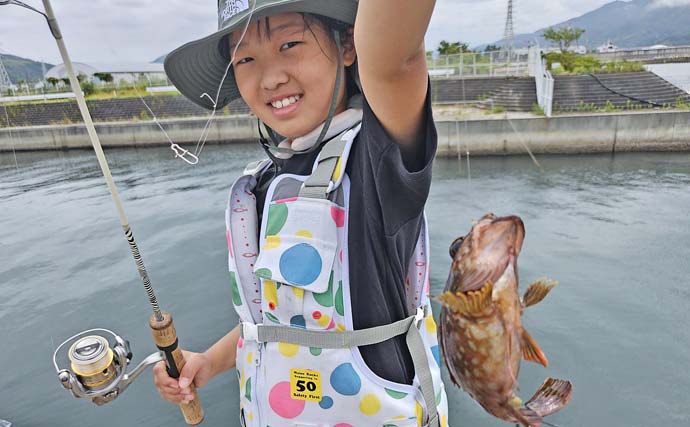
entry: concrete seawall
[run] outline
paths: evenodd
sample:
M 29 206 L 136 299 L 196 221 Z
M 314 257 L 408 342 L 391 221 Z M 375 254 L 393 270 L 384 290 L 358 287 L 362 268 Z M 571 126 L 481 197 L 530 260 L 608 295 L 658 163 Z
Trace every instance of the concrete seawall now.
M 437 121 L 439 140 L 438 155 L 443 156 L 456 156 L 469 150 L 472 155 L 496 155 L 525 154 L 525 144 L 535 153 L 590 153 L 642 151 L 690 151 L 690 111 L 655 111 L 638 113 L 616 113 L 593 115 L 574 115 L 543 118 L 468 120 Z M 48 150 L 91 147 L 85 128 L 82 124 L 62 126 L 39 126 L 27 128 L 10 128 L 0 129 L 0 151 Z M 155 123 L 150 122 L 104 123 L 96 125 L 103 147 L 115 147 L 166 145 L 168 141 Z M 258 137 L 256 118 L 249 116 L 219 117 L 212 123 L 207 142 L 212 143 L 221 143 L 250 140 Z M 205 118 L 164 119 L 160 122 L 175 143 L 196 143 L 206 122 Z

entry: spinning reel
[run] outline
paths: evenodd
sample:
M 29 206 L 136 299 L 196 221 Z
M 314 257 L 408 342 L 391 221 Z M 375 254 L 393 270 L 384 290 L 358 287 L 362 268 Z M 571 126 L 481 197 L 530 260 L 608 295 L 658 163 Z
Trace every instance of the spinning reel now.
M 79 398 L 89 398 L 97 405 L 101 406 L 114 400 L 148 367 L 160 361 L 166 360 L 165 353 L 159 351 L 148 356 L 128 374 L 127 369 L 133 356 L 128 342 L 110 330 L 97 328 L 88 330 L 75 335 L 63 342 L 56 350 L 53 357 L 53 362 L 59 379 L 64 388 L 72 392 L 73 396 Z M 59 368 L 57 360 L 60 350 L 68 346 L 67 355 L 70 361 L 69 368 Z

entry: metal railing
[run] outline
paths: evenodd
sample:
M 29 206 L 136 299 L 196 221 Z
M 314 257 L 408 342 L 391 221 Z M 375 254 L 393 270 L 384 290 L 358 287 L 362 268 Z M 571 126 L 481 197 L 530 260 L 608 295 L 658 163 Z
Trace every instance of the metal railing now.
M 537 98 L 538 104 L 542 109 L 547 117 L 552 117 L 553 108 L 554 79 L 546 67 L 546 62 L 542 55 L 542 50 L 537 46 L 532 46 L 529 52 L 529 72 L 535 79 Z
M 448 55 L 427 58 L 429 73 L 432 78 L 455 78 L 478 77 L 511 76 L 527 76 L 529 65 L 527 50 L 522 49 L 511 52 L 504 51 L 476 52 Z
M 690 58 L 690 46 L 679 46 L 677 47 L 670 47 L 654 49 L 647 49 L 643 48 L 637 49 L 621 49 L 613 52 L 591 53 L 594 57 L 600 60 L 605 61 L 623 60 L 642 61 L 668 60 Z

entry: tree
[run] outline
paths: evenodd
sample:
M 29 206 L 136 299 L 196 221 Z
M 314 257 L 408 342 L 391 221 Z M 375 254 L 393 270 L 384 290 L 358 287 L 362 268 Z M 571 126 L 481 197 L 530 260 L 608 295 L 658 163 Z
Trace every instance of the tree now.
M 45 80 L 54 87 L 56 87 L 60 80 L 56 78 L 52 77 L 49 77 Z
M 487 45 L 484 50 L 486 52 L 500 51 L 501 49 L 499 46 L 492 44 L 488 45 Z
M 61 78 L 63 79 L 59 79 L 66 85 L 64 86 L 70 87 L 70 82 L 69 78 Z
M 112 83 L 114 79 L 111 73 L 99 72 L 98 73 L 94 73 L 94 76 L 98 78 L 100 80 L 106 83 Z
M 542 35 L 545 39 L 558 44 L 562 53 L 566 52 L 573 42 L 577 42 L 585 31 L 583 28 L 564 27 L 557 29 L 551 27 L 544 31 Z
M 440 55 L 447 55 L 458 54 L 468 52 L 470 52 L 469 46 L 467 43 L 455 42 L 450 43 L 444 40 L 442 40 L 439 44 L 437 51 Z

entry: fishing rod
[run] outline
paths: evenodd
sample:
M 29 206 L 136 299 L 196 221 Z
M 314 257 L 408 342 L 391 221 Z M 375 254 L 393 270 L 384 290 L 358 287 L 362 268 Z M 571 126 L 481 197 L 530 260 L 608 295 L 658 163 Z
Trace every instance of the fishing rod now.
M 154 341 L 160 351 L 149 356 L 128 375 L 127 368 L 132 358 L 132 354 L 127 341 L 107 329 L 92 329 L 73 336 L 58 346 L 53 356 L 53 362 L 61 384 L 77 398 L 89 398 L 98 405 L 106 404 L 118 397 L 145 368 L 163 360 L 167 362 L 169 376 L 178 379 L 185 362 L 177 337 L 171 313 L 161 311 L 138 247 L 136 243 L 92 120 L 51 5 L 49 0 L 43 0 L 44 12 L 34 8 L 18 0 L 0 0 L 0 5 L 16 5 L 37 12 L 45 17 L 52 34 L 56 41 L 90 139 L 97 157 L 98 162 L 116 208 L 126 238 L 153 311 L 149 321 Z M 195 398 L 188 403 L 181 403 L 180 407 L 186 422 L 192 426 L 203 422 L 204 414 L 198 396 L 195 392 Z M 59 368 L 57 360 L 60 350 L 69 346 L 67 355 L 71 363 L 69 368 Z M 194 386 L 190 385 L 194 393 Z

